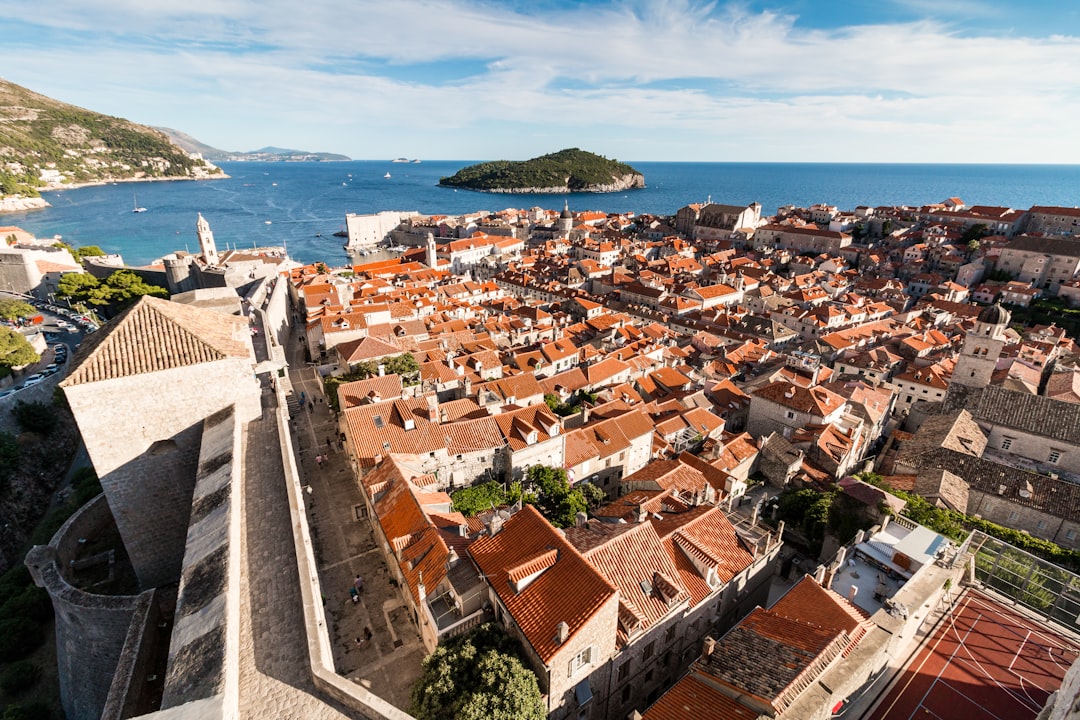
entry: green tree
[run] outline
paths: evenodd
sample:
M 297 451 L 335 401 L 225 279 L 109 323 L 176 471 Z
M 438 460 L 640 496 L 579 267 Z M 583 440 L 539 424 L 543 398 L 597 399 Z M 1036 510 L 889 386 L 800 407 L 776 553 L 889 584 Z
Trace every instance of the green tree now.
M 607 500 L 606 493 L 600 488 L 590 482 L 583 482 L 575 485 L 574 489 L 579 492 L 585 500 L 588 510 L 592 511 L 606 504 Z
M 437 647 L 422 663 L 422 673 L 413 687 L 411 714 L 421 720 L 544 720 L 546 713 L 536 677 L 521 661 L 516 644 L 496 625 L 487 623 L 466 634 L 453 638 Z
M 971 242 L 977 241 L 989 234 L 989 230 L 987 225 L 982 223 L 976 223 L 966 228 L 961 235 L 960 242 L 965 245 L 970 245 Z
M 50 434 L 56 426 L 57 418 L 56 414 L 52 407 L 40 402 L 26 402 L 20 399 L 12 409 L 12 413 L 21 428 L 25 431 L 46 435 Z
M 527 480 L 536 490 L 536 508 L 556 527 L 568 527 L 575 524 L 577 512 L 585 512 L 588 508 L 587 502 L 581 491 L 570 487 L 565 470 L 541 465 L 534 465 L 527 471 Z
M 116 311 L 145 295 L 160 297 L 167 297 L 168 293 L 164 288 L 148 283 L 135 273 L 129 270 L 120 270 L 111 274 L 103 281 L 99 281 L 93 276 L 87 273 L 65 273 L 58 284 L 57 296 L 77 302 L 82 302 L 97 306 L 108 306 L 110 311 Z
M 489 481 L 481 484 L 457 490 L 451 494 L 453 509 L 467 516 L 473 516 L 481 512 L 502 506 L 507 504 L 507 494 L 501 483 L 494 481 Z
M 411 352 L 407 352 L 400 355 L 385 359 L 383 363 L 387 372 L 401 376 L 403 380 L 407 379 L 409 380 L 416 379 L 419 375 L 420 368 L 418 363 Z
M 31 316 L 37 314 L 36 309 L 28 303 L 20 300 L 10 299 L 0 299 L 0 318 L 10 321 L 13 321 L 21 317 Z
M 0 364 L 9 367 L 19 367 L 40 361 L 40 356 L 33 348 L 23 335 L 6 327 L 0 327 Z
M 164 298 L 169 296 L 165 288 L 148 283 L 134 272 L 127 270 L 121 270 L 111 274 L 103 283 L 109 290 L 111 303 L 122 306 L 129 304 L 140 297 L 147 295 Z

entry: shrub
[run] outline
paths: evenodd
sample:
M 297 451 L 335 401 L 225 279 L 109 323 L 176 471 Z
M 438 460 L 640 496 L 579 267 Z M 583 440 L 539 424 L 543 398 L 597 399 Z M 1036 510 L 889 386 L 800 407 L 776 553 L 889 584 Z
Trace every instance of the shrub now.
M 35 702 L 24 705 L 11 705 L 7 707 L 2 715 L 0 715 L 0 720 L 51 720 L 53 715 L 48 705 L 42 702 Z
M 13 663 L 7 667 L 0 676 L 0 687 L 9 695 L 16 695 L 32 687 L 39 681 L 41 673 L 40 668 L 35 664 L 26 660 Z
M 25 588 L 22 593 L 10 599 L 0 607 L 0 619 L 19 618 L 25 618 L 40 623 L 46 622 L 52 616 L 52 606 L 48 594 L 44 589 L 32 585 Z
M 0 619 L 0 661 L 7 661 L 21 659 L 41 645 L 44 641 L 43 629 L 41 625 L 29 619 L 22 617 Z
M 12 411 L 19 425 L 23 430 L 47 436 L 55 427 L 57 423 L 56 413 L 50 406 L 39 402 L 27 402 L 20 400 L 15 405 Z

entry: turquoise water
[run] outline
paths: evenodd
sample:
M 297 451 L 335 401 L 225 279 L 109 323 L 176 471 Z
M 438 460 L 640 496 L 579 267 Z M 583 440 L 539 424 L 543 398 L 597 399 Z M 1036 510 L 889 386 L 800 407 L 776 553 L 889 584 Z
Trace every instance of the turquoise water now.
M 572 209 L 672 214 L 685 204 L 708 200 L 729 204 L 761 203 L 766 214 L 785 204 L 806 205 L 825 202 L 849 210 L 859 205 L 922 205 L 957 195 L 968 204 L 1001 205 L 1025 209 L 1033 205 L 1080 206 L 1080 165 L 960 165 L 629 162 L 644 174 L 648 188 L 613 194 L 527 195 L 493 195 L 437 187 L 439 177 L 450 175 L 472 161 L 436 161 L 408 164 L 385 161 L 357 161 L 337 163 L 222 163 L 229 180 L 114 184 L 45 194 L 52 208 L 0 216 L 0 224 L 19 226 L 43 238 L 57 234 L 73 245 L 98 245 L 109 252 L 120 252 L 130 264 L 144 264 L 171 251 L 197 248 L 195 225 L 200 211 L 210 223 L 219 247 L 282 245 L 300 262 L 346 263 L 342 240 L 331 235 L 343 226 L 346 213 L 369 213 L 385 210 L 414 210 L 427 214 L 528 207 L 561 209 L 565 199 Z M 131 213 L 135 199 L 147 212 Z

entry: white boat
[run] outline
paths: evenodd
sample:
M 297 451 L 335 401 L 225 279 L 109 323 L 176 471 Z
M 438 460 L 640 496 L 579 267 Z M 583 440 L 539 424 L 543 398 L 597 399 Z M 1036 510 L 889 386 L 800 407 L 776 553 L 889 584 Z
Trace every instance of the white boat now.
M 386 179 L 387 179 L 391 178 L 391 174 L 388 172 L 387 171 L 383 177 Z
M 271 220 L 268 220 L 264 221 L 265 226 L 266 225 L 268 225 L 272 224 L 272 222 Z
M 137 196 L 133 193 L 133 208 L 132 213 L 142 213 L 147 211 L 147 208 L 138 206 L 137 201 Z

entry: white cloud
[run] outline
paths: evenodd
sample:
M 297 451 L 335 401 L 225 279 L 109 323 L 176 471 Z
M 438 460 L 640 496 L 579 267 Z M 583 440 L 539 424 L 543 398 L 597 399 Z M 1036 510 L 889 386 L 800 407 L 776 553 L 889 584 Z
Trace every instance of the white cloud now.
M 21 69 L 16 81 L 66 101 L 144 122 L 175 126 L 213 145 L 239 150 L 271 144 L 344 152 L 360 157 L 382 157 L 389 142 L 413 141 L 425 157 L 490 158 L 494 126 L 506 123 L 505 142 L 536 143 L 546 152 L 554 138 L 630 159 L 829 160 L 838 151 L 868 160 L 1080 162 L 1080 147 L 1061 148 L 1080 105 L 1075 68 L 1080 66 L 1080 41 L 1073 37 L 1033 38 L 960 36 L 934 21 L 815 30 L 801 28 L 795 17 L 683 0 L 643 1 L 525 15 L 494 3 L 422 0 L 341 4 L 327 0 L 300 5 L 282 0 L 115 1 L 89 11 L 85 1 L 53 0 L 44 14 L 27 0 L 9 0 L 9 11 L 64 37 L 63 44 L 35 43 L 32 37 L 0 51 L 4 67 Z M 482 62 L 473 75 L 444 83 L 403 75 L 398 71 L 416 63 Z M 591 146 L 621 137 L 639 138 L 635 147 L 679 154 L 639 156 L 626 149 Z M 526 157 L 533 148 L 512 151 L 504 156 Z

